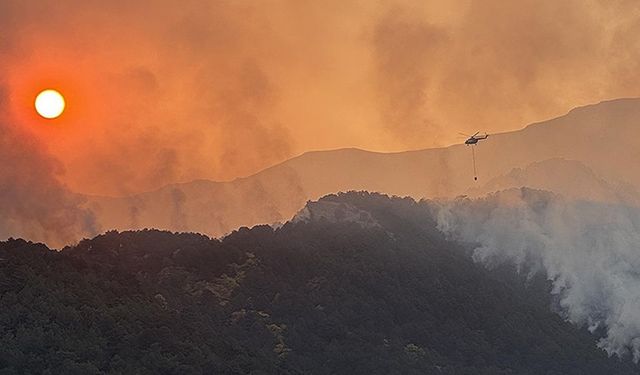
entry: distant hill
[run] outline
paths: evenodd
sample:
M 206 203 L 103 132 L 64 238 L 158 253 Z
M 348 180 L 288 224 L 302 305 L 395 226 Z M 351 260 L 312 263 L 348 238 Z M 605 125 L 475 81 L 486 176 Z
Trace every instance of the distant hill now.
M 550 159 L 530 164 L 523 168 L 515 168 L 506 174 L 493 178 L 480 187 L 470 189 L 466 194 L 473 197 L 479 197 L 495 192 L 515 188 L 528 187 L 534 189 L 551 191 L 569 198 L 604 203 L 621 203 L 638 205 L 640 200 L 635 190 L 630 185 L 617 182 L 609 182 L 600 177 L 591 169 L 581 162 L 577 161 L 561 159 Z
M 220 241 L 195 234 L 176 234 L 151 230 L 132 232 L 110 232 L 57 252 L 19 239 L 0 243 L 0 373 L 130 374 L 542 374 L 636 374 L 639 369 L 629 361 L 609 357 L 595 345 L 597 337 L 564 321 L 550 310 L 549 284 L 537 277 L 525 283 L 506 268 L 489 271 L 470 260 L 468 249 L 447 240 L 438 228 L 429 204 L 365 193 L 331 195 L 310 204 L 291 221 L 276 229 L 266 226 L 239 229 Z
M 481 187 L 489 181 L 509 173 L 515 168 L 524 168 L 533 163 L 560 158 L 579 162 L 606 181 L 623 181 L 633 190 L 640 188 L 640 174 L 634 173 L 640 162 L 640 140 L 637 136 L 637 127 L 640 116 L 640 99 L 620 99 L 574 109 L 566 115 L 555 119 L 530 125 L 519 131 L 492 135 L 476 149 L 479 175 L 479 182 L 474 182 L 472 175 L 471 153 L 469 147 L 458 145 L 446 148 L 392 153 L 378 153 L 352 149 L 306 153 L 251 176 L 229 182 L 195 181 L 191 183 L 171 185 L 155 191 L 121 198 L 89 197 L 87 206 L 93 210 L 102 228 L 134 229 L 147 227 L 195 231 L 215 236 L 223 235 L 240 226 L 284 221 L 304 206 L 305 202 L 333 192 L 353 190 L 367 190 L 402 196 L 423 197 L 453 197 Z

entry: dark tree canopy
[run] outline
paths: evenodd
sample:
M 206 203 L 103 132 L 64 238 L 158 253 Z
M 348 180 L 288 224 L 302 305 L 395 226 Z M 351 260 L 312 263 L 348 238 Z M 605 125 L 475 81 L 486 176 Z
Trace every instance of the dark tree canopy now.
M 276 229 L 266 226 L 240 229 L 220 241 L 195 234 L 177 234 L 152 230 L 129 232 L 109 232 L 58 252 L 19 239 L 0 243 L 0 374 L 475 374 L 634 374 L 639 369 L 629 361 L 610 358 L 595 346 L 595 336 L 566 322 L 551 311 L 545 280 L 529 280 L 526 284 L 508 270 L 489 271 L 473 263 L 463 247 L 447 241 L 437 230 L 427 207 L 412 200 L 365 193 L 348 193 L 326 197 L 310 206 L 311 217 Z

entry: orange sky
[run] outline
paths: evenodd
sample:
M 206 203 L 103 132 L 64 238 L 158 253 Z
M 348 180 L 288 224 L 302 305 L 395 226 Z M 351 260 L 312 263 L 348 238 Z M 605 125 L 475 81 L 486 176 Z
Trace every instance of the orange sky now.
M 7 0 L 0 2 L 0 108 L 4 126 L 18 127 L 27 139 L 35 138 L 66 171 L 59 177 L 75 191 L 116 195 L 152 189 L 167 183 L 203 178 L 223 180 L 246 175 L 307 150 L 352 147 L 386 151 L 441 146 L 457 142 L 457 132 L 505 131 L 564 113 L 573 107 L 610 98 L 638 96 L 640 68 L 640 5 L 634 1 L 493 1 L 300 1 L 296 0 L 240 1 L 37 1 Z M 61 118 L 49 122 L 36 117 L 32 102 L 39 89 L 55 87 L 67 97 L 68 109 Z

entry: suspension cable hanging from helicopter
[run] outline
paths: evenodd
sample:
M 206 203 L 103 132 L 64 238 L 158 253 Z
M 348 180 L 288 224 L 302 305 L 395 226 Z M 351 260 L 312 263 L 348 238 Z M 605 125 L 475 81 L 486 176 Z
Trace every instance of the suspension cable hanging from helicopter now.
M 472 158 L 473 166 L 474 178 L 477 182 L 477 172 L 475 154 L 475 147 L 478 143 L 479 141 L 487 139 L 489 136 L 487 133 L 479 135 L 480 133 L 481 132 L 476 132 L 475 134 L 470 136 L 462 133 L 459 133 L 465 136 L 470 137 L 465 141 L 465 145 L 471 146 L 472 148 Z
M 474 180 L 478 181 L 477 180 L 477 171 L 476 167 L 475 150 L 475 145 L 473 145 L 471 146 L 472 154 L 473 166 Z

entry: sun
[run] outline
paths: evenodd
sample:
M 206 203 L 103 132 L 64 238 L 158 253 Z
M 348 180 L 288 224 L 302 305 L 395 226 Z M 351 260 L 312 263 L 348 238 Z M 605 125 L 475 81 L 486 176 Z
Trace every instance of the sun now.
M 65 108 L 65 100 L 61 93 L 55 90 L 51 89 L 46 89 L 38 94 L 35 100 L 35 108 L 38 114 L 43 117 L 47 119 L 54 119 L 60 116 L 63 112 Z

